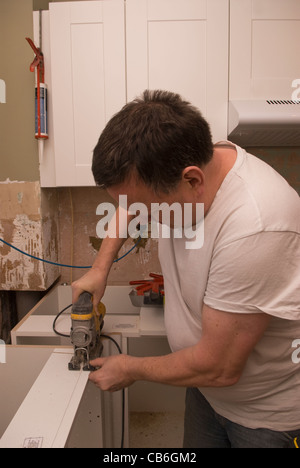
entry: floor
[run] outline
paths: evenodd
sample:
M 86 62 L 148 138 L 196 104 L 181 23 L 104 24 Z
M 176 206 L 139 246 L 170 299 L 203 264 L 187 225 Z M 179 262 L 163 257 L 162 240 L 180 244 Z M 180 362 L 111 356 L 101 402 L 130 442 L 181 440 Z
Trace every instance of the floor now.
M 183 423 L 184 417 L 182 413 L 134 412 L 130 414 L 130 448 L 182 448 L 183 434 Z

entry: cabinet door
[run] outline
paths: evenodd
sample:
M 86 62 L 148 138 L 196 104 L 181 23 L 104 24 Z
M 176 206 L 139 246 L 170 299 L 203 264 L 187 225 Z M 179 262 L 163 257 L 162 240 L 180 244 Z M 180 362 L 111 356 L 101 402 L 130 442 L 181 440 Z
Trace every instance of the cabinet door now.
M 230 6 L 231 16 L 230 75 L 230 100 L 262 99 L 291 99 L 293 94 L 292 81 L 300 77 L 299 53 L 297 49 L 300 42 L 300 0 L 231 0 Z
M 113 114 L 126 103 L 125 65 L 124 1 L 120 0 L 110 0 L 108 1 L 92 1 L 57 3 L 50 4 L 50 26 L 51 48 L 52 82 L 53 114 L 55 149 L 56 186 L 83 186 L 94 185 L 91 169 L 92 152 L 104 127 Z
M 127 0 L 126 5 L 127 65 L 127 82 L 128 100 L 132 99 L 147 89 L 162 89 L 178 93 L 198 107 L 209 122 L 212 128 L 214 140 L 220 140 L 227 137 L 228 70 L 228 45 L 229 7 L 228 0 Z

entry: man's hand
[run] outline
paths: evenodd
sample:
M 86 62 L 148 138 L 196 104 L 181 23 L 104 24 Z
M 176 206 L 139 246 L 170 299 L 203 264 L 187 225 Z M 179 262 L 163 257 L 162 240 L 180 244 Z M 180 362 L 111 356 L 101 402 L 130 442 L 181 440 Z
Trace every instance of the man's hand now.
M 89 379 L 98 387 L 102 390 L 105 391 L 115 392 L 127 387 L 134 383 L 135 380 L 129 375 L 127 363 L 128 359 L 135 359 L 126 355 L 121 355 L 117 356 L 113 356 L 106 358 L 99 358 L 90 362 L 93 367 L 100 368 L 90 374 Z
M 93 267 L 91 270 L 78 280 L 72 283 L 72 304 L 76 303 L 80 295 L 84 292 L 89 292 L 93 297 L 93 302 L 95 309 L 100 302 L 104 294 L 106 286 L 107 276 L 98 268 Z

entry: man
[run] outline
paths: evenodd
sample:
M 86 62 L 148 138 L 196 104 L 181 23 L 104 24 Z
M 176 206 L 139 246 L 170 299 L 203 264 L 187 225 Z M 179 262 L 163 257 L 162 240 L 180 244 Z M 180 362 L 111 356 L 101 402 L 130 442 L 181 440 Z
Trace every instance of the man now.
M 120 195 L 128 195 L 128 205 L 134 202 L 144 203 L 150 211 L 151 203 L 189 203 L 193 205 L 194 224 L 197 203 L 204 203 L 204 246 L 196 250 L 186 250 L 186 238 L 159 239 L 159 256 L 165 283 L 165 323 L 172 354 L 160 357 L 137 358 L 125 355 L 98 359 L 92 363 L 100 369 L 91 374 L 90 379 L 103 390 L 115 391 L 142 380 L 187 387 L 184 448 L 262 447 L 295 448 L 300 438 L 300 366 L 292 362 L 293 341 L 300 337 L 300 201 L 298 195 L 281 176 L 265 163 L 228 142 L 213 146 L 209 126 L 198 111 L 175 94 L 159 91 L 146 91 L 142 97 L 127 105 L 108 123 L 94 151 L 93 170 L 96 183 L 104 187 L 116 201 Z M 73 285 L 73 301 L 84 290 L 91 291 L 96 303 L 102 298 L 111 264 L 125 239 L 106 238 L 91 271 Z

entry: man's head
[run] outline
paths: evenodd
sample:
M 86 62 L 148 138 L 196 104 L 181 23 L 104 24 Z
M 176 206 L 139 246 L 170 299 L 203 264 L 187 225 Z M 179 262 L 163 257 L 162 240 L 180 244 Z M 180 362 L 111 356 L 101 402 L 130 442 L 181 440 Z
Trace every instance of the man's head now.
M 191 166 L 202 168 L 209 163 L 213 155 L 213 145 L 210 129 L 208 124 L 197 109 L 177 95 L 166 91 L 150 91 L 146 90 L 141 97 L 128 104 L 110 120 L 103 132 L 94 151 L 92 170 L 97 185 L 107 188 L 120 185 L 127 181 L 133 176 L 137 178 L 154 192 L 167 194 L 174 190 L 181 179 L 184 169 Z

